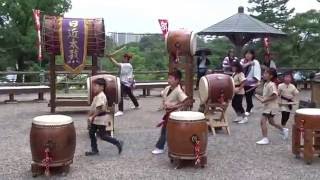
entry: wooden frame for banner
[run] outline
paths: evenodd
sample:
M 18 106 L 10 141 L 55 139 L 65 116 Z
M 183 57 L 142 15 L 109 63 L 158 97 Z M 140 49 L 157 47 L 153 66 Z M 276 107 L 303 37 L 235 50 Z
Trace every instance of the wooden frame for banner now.
M 51 53 L 50 58 L 49 66 L 50 74 L 50 100 L 49 105 L 51 114 L 56 112 L 56 107 L 63 106 L 89 106 L 88 101 L 89 100 L 77 98 L 61 99 L 57 99 L 56 92 L 56 71 L 61 70 L 62 66 L 60 65 L 56 65 L 55 55 Z M 98 58 L 95 54 L 92 57 L 92 65 L 88 66 L 85 66 L 84 70 L 85 69 L 91 69 L 91 75 L 96 75 L 98 72 L 99 67 L 98 66 Z
M 194 62 L 193 57 L 192 55 L 189 55 L 185 56 L 181 56 L 181 59 L 185 59 L 182 61 L 174 62 L 175 58 L 175 57 L 170 56 L 169 61 L 169 72 L 172 72 L 175 68 L 177 69 L 184 70 L 184 76 L 183 74 L 184 81 L 183 85 L 184 85 L 187 96 L 193 99 L 193 77 L 194 71 L 193 73 Z M 189 107 L 192 108 L 192 107 L 193 106 Z

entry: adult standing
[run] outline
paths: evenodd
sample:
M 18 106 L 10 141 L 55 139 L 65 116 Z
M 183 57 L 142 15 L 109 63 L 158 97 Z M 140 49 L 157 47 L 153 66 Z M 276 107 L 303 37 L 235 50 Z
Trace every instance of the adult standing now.
M 253 105 L 252 98 L 255 93 L 255 90 L 256 88 L 259 84 L 261 80 L 261 69 L 259 61 L 255 59 L 255 54 L 254 50 L 248 50 L 244 52 L 244 57 L 241 61 L 241 63 L 244 69 L 244 73 L 246 78 L 245 86 L 244 84 L 246 102 L 247 104 L 245 115 L 248 116 L 249 116 L 253 107 Z
M 205 75 L 206 75 L 208 68 L 208 67 L 210 64 L 210 62 L 208 58 L 207 57 L 206 51 L 205 53 L 204 50 L 201 54 L 201 56 L 197 58 L 197 77 L 196 90 L 198 89 L 199 85 L 200 78 Z
M 132 55 L 128 53 L 125 53 L 123 57 L 122 63 L 117 62 L 113 57 L 109 57 L 112 63 L 118 67 L 119 67 L 119 75 L 121 83 L 121 99 L 118 106 L 118 112 L 115 113 L 115 116 L 120 116 L 124 114 L 123 112 L 124 108 L 123 101 L 124 94 L 127 94 L 133 103 L 134 105 L 135 106 L 130 108 L 135 109 L 139 108 L 139 104 L 136 98 L 133 94 L 132 90 L 134 83 L 133 67 L 132 66 L 130 62 L 132 58 Z
M 228 52 L 227 56 L 224 59 L 222 63 L 222 67 L 224 72 L 227 73 L 228 73 L 232 74 L 232 70 L 231 66 L 233 62 L 234 61 L 239 59 L 236 57 L 235 56 L 233 48 L 232 50 L 231 48 Z

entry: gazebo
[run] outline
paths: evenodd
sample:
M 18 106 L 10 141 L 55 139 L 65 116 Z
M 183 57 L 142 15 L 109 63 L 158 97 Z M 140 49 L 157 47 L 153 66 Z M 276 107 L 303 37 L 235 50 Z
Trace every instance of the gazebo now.
M 285 36 L 286 34 L 283 32 L 260 21 L 244 13 L 244 7 L 238 7 L 238 13 L 224 20 L 205 29 L 199 32 L 198 31 L 198 35 L 210 35 L 225 36 L 229 38 L 231 42 L 235 45 L 236 51 L 236 55 L 239 56 L 241 52 L 242 47 L 251 40 L 256 38 L 273 37 Z

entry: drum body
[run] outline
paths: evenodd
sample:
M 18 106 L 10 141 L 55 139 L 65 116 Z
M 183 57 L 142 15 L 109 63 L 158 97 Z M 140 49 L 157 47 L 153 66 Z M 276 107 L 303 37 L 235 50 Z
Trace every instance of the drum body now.
M 66 116 L 62 115 L 47 115 L 43 116 L 40 116 L 33 119 L 30 135 L 30 145 L 31 147 L 32 159 L 36 165 L 42 166 L 42 161 L 46 158 L 45 151 L 48 147 L 49 151 L 49 155 L 52 159 L 48 166 L 52 167 L 65 166 L 72 163 L 75 151 L 76 143 L 76 135 L 74 125 L 71 117 Z
M 199 93 L 201 104 L 204 104 L 208 102 L 213 103 L 220 103 L 222 97 L 224 101 L 229 101 L 233 98 L 234 92 L 234 82 L 232 78 L 228 75 L 224 74 L 211 74 L 204 76 L 200 79 L 199 86 Z
M 295 123 L 298 127 L 302 127 L 306 129 L 320 129 L 320 109 L 314 108 L 304 108 L 296 110 L 295 117 Z
M 194 55 L 196 51 L 196 35 L 195 33 L 191 31 L 181 30 L 177 30 L 175 31 L 169 31 L 165 39 L 165 43 L 166 47 L 167 50 L 170 55 L 179 56 L 181 56 Z
M 185 111 L 181 111 L 179 112 L 175 112 L 171 113 L 170 117 L 167 124 L 167 133 L 168 147 L 169 157 L 173 158 L 182 159 L 195 159 L 194 144 L 192 140 L 192 136 L 196 136 L 200 142 L 200 156 L 206 156 L 207 141 L 208 133 L 208 127 L 205 118 L 204 114 L 199 112 Z
M 109 106 L 110 105 L 113 104 L 117 104 L 120 102 L 121 96 L 121 88 L 120 79 L 117 77 L 112 75 L 104 74 L 100 74 L 102 75 L 97 75 L 90 77 L 87 79 L 88 97 L 88 103 L 91 104 L 93 99 L 97 94 L 94 93 L 92 88 L 92 84 L 96 79 L 101 78 L 105 79 L 107 83 L 107 86 L 105 90 L 105 93 L 107 97 Z
M 105 30 L 104 21 L 101 17 L 100 19 L 85 19 L 88 23 L 88 35 L 87 50 L 87 54 L 88 56 L 93 55 L 101 56 L 101 58 L 104 54 L 105 44 Z M 42 26 L 42 33 L 43 31 L 42 42 L 43 42 L 45 51 L 48 52 L 58 55 L 60 54 L 60 50 L 59 25 L 59 21 L 58 21 L 60 17 L 52 16 L 44 16 L 44 18 Z

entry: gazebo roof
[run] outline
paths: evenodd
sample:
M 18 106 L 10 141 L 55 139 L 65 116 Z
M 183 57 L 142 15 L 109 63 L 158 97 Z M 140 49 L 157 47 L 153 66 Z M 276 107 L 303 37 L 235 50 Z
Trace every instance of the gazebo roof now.
M 244 13 L 244 11 L 243 7 L 239 7 L 238 12 L 238 13 L 224 20 L 205 29 L 198 33 L 200 35 L 229 35 L 241 33 L 242 34 L 250 34 L 254 36 L 255 37 L 265 37 L 266 35 L 273 36 L 281 36 L 285 35 L 285 33 L 256 19 Z

